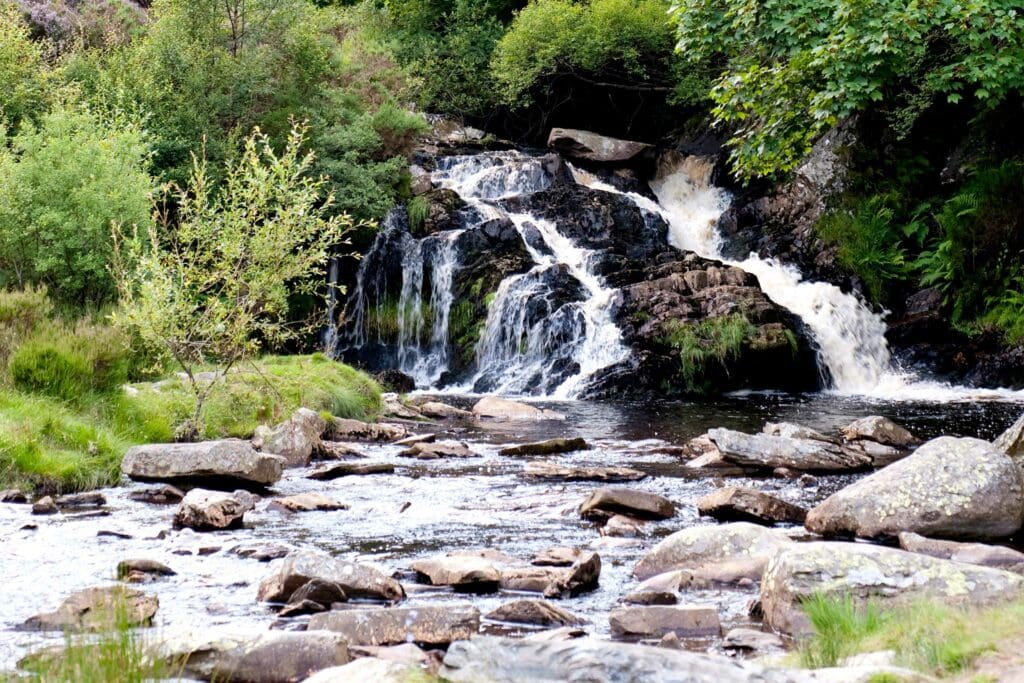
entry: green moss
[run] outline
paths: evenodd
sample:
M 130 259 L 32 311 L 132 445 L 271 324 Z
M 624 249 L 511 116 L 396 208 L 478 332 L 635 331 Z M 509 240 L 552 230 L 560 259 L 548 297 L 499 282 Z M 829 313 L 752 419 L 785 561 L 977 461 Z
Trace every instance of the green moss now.
M 688 391 L 707 392 L 709 375 L 715 370 L 726 370 L 728 361 L 737 358 L 745 345 L 753 338 L 758 329 L 742 314 L 733 314 L 696 322 L 669 321 L 662 326 L 663 335 L 662 342 L 674 349 L 679 358 L 679 375 Z

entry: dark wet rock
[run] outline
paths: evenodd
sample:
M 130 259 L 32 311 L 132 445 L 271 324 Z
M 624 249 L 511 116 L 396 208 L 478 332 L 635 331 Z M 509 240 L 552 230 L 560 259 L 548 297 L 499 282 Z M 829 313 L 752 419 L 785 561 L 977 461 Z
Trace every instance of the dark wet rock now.
M 785 642 L 778 635 L 751 628 L 738 627 L 729 630 L 723 639 L 722 646 L 727 649 L 746 650 L 760 652 L 769 652 L 785 650 Z
M 633 570 L 634 576 L 640 579 L 647 579 L 656 575 L 676 569 L 692 569 L 727 561 L 760 558 L 764 559 L 781 547 L 788 547 L 792 542 L 785 534 L 759 525 L 743 522 L 736 522 L 712 526 L 690 527 L 674 533 L 660 542 L 639 561 Z
M 877 416 L 869 416 L 857 420 L 842 429 L 840 434 L 848 441 L 856 441 L 865 440 L 888 446 L 900 448 L 908 448 L 921 442 L 908 431 L 888 418 Z
M 312 600 L 304 599 L 302 600 L 292 600 L 281 609 L 278 613 L 278 618 L 285 619 L 328 611 L 329 607 Z
M 501 577 L 499 570 L 488 560 L 480 557 L 460 556 L 443 556 L 424 560 L 414 561 L 410 567 L 431 585 L 440 586 L 451 586 L 461 591 L 483 593 L 497 591 Z
M 725 460 L 746 467 L 773 469 L 783 467 L 799 471 L 829 472 L 862 470 L 872 464 L 870 458 L 862 454 L 846 450 L 839 446 L 815 439 L 803 439 L 757 434 L 752 435 L 726 429 L 717 428 L 708 431 L 708 437 L 716 444 Z
M 645 472 L 625 467 L 583 466 L 562 465 L 557 463 L 545 461 L 536 461 L 525 464 L 523 470 L 524 476 L 540 479 L 563 481 L 587 481 L 616 482 L 639 481 L 647 476 Z
M 350 507 L 320 493 L 307 492 L 272 500 L 268 505 L 268 510 L 272 510 L 291 513 L 302 512 L 346 510 Z
M 456 229 L 462 227 L 461 214 L 467 206 L 459 195 L 453 190 L 445 188 L 437 188 L 429 191 L 422 195 L 427 207 L 427 211 L 422 223 L 410 226 L 414 235 L 418 237 Z
M 803 523 L 807 512 L 802 508 L 765 493 L 747 487 L 737 486 L 722 487 L 696 501 L 699 514 L 710 516 L 722 521 L 746 521 L 770 525 L 781 522 L 786 523 Z
M 264 426 L 258 427 L 252 441 L 254 448 L 263 452 L 278 455 L 284 458 L 287 467 L 303 467 L 308 465 L 314 452 L 319 449 L 321 439 L 327 429 L 327 422 L 317 412 L 304 408 L 298 408 L 288 420 L 272 428 Z
M 488 396 L 479 400 L 473 407 L 472 412 L 478 419 L 501 421 L 564 420 L 566 416 L 555 411 L 537 408 L 524 403 L 492 396 Z
M 625 603 L 633 605 L 674 605 L 678 603 L 678 598 L 676 593 L 667 591 L 656 591 L 638 590 L 625 595 L 622 600 Z
M 570 158 L 602 163 L 631 161 L 642 155 L 652 152 L 653 146 L 646 143 L 619 139 L 601 135 L 589 131 L 561 128 L 552 128 L 547 141 L 548 146 Z
M 15 504 L 24 504 L 28 502 L 28 498 L 25 493 L 17 489 L 7 489 L 5 490 L 0 490 L 0 503 Z
M 388 392 L 393 392 L 397 394 L 405 394 L 415 391 L 416 387 L 414 378 L 405 373 L 395 369 L 388 369 L 377 373 L 374 377 L 377 382 Z
M 601 529 L 601 534 L 604 536 L 624 538 L 633 538 L 643 535 L 644 531 L 644 522 L 640 520 L 624 515 L 612 515 Z
M 314 578 L 304 584 L 294 591 L 288 600 L 289 605 L 306 601 L 312 601 L 328 607 L 335 603 L 346 602 L 348 598 L 342 586 L 338 582 Z
M 872 474 L 837 492 L 809 512 L 806 523 L 808 530 L 825 535 L 854 535 L 867 538 L 894 537 L 900 532 L 909 531 L 935 537 L 967 539 L 985 539 L 1008 537 L 1019 529 L 1024 518 L 1024 484 L 1020 470 L 1010 458 L 987 442 L 971 438 L 940 437 L 922 446 L 910 456 Z
M 421 413 L 428 418 L 443 419 L 467 419 L 473 417 L 473 413 L 438 401 L 429 401 L 419 405 L 418 408 Z
M 500 449 L 499 455 L 510 456 L 552 455 L 584 450 L 588 450 L 592 447 L 582 438 L 557 438 L 544 441 L 531 443 Z
M 793 544 L 771 556 L 761 584 L 761 601 L 766 625 L 779 633 L 802 634 L 810 632 L 810 624 L 801 606 L 804 601 L 816 595 L 851 597 L 858 605 L 870 600 L 881 606 L 923 598 L 933 599 L 946 604 L 979 606 L 1017 599 L 1024 590 L 1024 576 L 1000 570 L 959 563 L 895 549 L 859 543 L 813 542 Z
M 390 442 L 410 436 L 407 428 L 401 425 L 382 423 L 369 423 L 351 419 L 335 418 L 327 425 L 325 437 L 331 440 L 342 441 Z
M 413 642 L 429 645 L 446 645 L 454 641 L 467 639 L 479 633 L 480 613 L 476 608 L 468 605 L 444 605 L 440 606 L 422 606 L 414 608 L 396 608 L 354 609 L 321 613 L 312 616 L 308 625 L 311 630 L 327 630 L 341 634 L 348 643 L 355 645 L 389 645 Z
M 206 482 L 211 485 L 220 485 L 224 483 L 240 486 L 268 486 L 275 483 L 280 479 L 284 461 L 280 457 L 255 451 L 249 442 L 235 439 L 191 443 L 151 444 L 133 447 L 127 451 L 122 462 L 122 473 L 133 479 L 143 481 L 175 481 Z
M 349 599 L 368 599 L 386 601 L 396 601 L 404 598 L 404 591 L 399 583 L 372 566 L 344 561 L 323 553 L 312 551 L 297 551 L 288 555 L 275 571 L 261 582 L 258 593 L 258 600 L 268 602 L 287 602 L 295 591 L 313 579 L 338 583 Z
M 156 652 L 176 676 L 189 677 L 210 681 L 230 681 L 234 683 L 279 683 L 304 680 L 315 672 L 344 664 L 349 661 L 347 644 L 341 635 L 323 631 L 310 630 L 302 632 L 206 628 L 163 635 L 155 647 Z
M 51 496 L 45 496 L 35 501 L 32 505 L 31 513 L 35 515 L 50 515 L 57 514 L 59 510 L 55 502 Z
M 540 552 L 531 560 L 531 564 L 538 566 L 546 566 L 565 567 L 573 565 L 579 558 L 582 551 L 577 548 L 573 548 L 562 546 L 552 547 Z
M 327 481 L 347 476 L 379 474 L 392 474 L 395 470 L 395 466 L 388 463 L 337 463 L 324 466 L 306 475 L 308 479 Z
M 157 561 L 143 558 L 121 560 L 117 566 L 117 574 L 118 578 L 124 578 L 130 574 L 135 573 L 139 573 L 158 576 L 169 576 L 176 575 L 176 572 L 167 565 Z
M 96 532 L 97 537 L 109 537 L 127 540 L 133 538 L 133 535 L 128 533 L 112 529 L 101 529 Z
M 492 611 L 485 616 L 488 620 L 543 626 L 570 626 L 582 623 L 580 618 L 552 604 L 542 600 L 526 599 L 505 604 Z
M 509 568 L 502 571 L 500 587 L 507 590 L 517 590 L 542 593 L 547 598 L 562 598 L 571 597 L 597 588 L 601 571 L 601 557 L 594 552 L 581 552 L 573 564 L 568 567 L 538 566 Z
M 669 500 L 656 494 L 620 487 L 607 487 L 594 490 L 579 508 L 581 516 L 589 518 L 606 518 L 614 514 L 624 514 L 643 519 L 670 519 L 675 513 L 675 505 Z
M 254 559 L 263 562 L 267 562 L 285 557 L 291 551 L 291 547 L 272 543 L 244 545 L 233 548 L 232 552 L 240 557 Z
M 99 507 L 106 505 L 107 500 L 104 494 L 98 491 L 77 493 L 59 496 L 53 500 L 59 508 L 76 508 Z
M 1024 574 L 1024 553 L 1007 547 L 977 543 L 966 543 L 928 538 L 912 532 L 903 532 L 898 535 L 900 547 L 907 551 L 959 562 L 1010 570 Z
M 144 594 L 140 591 L 119 586 L 91 588 L 76 592 L 69 596 L 55 611 L 41 614 L 31 617 L 21 626 L 22 630 L 56 631 L 63 630 L 100 630 L 111 627 L 116 620 L 125 619 L 129 624 L 139 626 L 149 626 L 159 606 L 159 601 L 157 597 Z
M 722 632 L 717 610 L 713 607 L 654 605 L 648 606 L 633 606 L 618 608 L 612 611 L 609 617 L 609 622 L 613 637 L 630 637 L 659 638 L 668 633 L 673 633 L 680 638 L 718 636 Z
M 424 460 L 429 460 L 450 457 L 464 458 L 469 457 L 479 457 L 479 454 L 471 450 L 465 443 L 454 441 L 441 441 L 437 442 L 422 442 L 416 443 L 399 453 L 399 457 L 409 457 Z
M 255 501 L 253 496 L 244 491 L 229 493 L 196 488 L 190 491 L 180 503 L 175 513 L 173 521 L 175 528 L 189 528 L 199 531 L 208 531 L 228 529 L 242 526 L 244 514 L 253 509 Z
M 169 485 L 165 485 L 157 487 L 151 487 L 133 491 L 128 494 L 129 499 L 138 502 L 163 505 L 179 503 L 185 497 L 185 492 L 175 486 Z

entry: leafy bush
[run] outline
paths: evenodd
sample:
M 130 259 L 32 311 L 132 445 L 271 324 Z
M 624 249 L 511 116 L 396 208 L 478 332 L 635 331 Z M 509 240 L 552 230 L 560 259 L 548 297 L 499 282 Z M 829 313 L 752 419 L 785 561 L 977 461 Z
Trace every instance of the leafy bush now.
M 757 329 L 744 315 L 738 313 L 729 315 L 692 322 L 669 321 L 663 326 L 664 342 L 679 354 L 679 372 L 688 391 L 703 392 L 708 390 L 708 383 L 711 373 L 725 369 L 727 361 L 737 358 L 745 345 L 750 341 Z
M 44 111 L 48 102 L 52 85 L 52 72 L 44 57 L 42 47 L 31 40 L 28 27 L 14 3 L 4 0 L 0 5 L 0 82 L 3 86 L 0 90 L 0 124 L 5 120 L 16 127 L 24 120 L 30 120 Z
M 111 300 L 116 291 L 108 272 L 111 261 L 111 222 L 145 227 L 150 221 L 150 195 L 154 184 L 145 169 L 147 152 L 143 134 L 136 124 L 124 117 L 103 117 L 84 107 L 59 108 L 43 116 L 38 127 L 28 122 L 10 141 L 10 149 L 0 147 L 0 285 L 46 285 L 50 295 L 62 305 L 102 304 Z

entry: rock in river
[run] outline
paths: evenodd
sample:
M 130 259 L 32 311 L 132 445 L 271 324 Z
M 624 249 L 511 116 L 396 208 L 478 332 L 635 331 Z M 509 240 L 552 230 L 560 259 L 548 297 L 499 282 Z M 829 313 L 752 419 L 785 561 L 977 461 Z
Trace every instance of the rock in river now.
M 421 413 L 428 418 L 443 419 L 465 419 L 473 417 L 473 413 L 438 401 L 428 401 L 417 406 Z
M 278 567 L 276 571 L 261 582 L 257 600 L 268 602 L 287 602 L 295 591 L 313 579 L 336 582 L 349 598 L 395 601 L 403 599 L 405 595 L 401 585 L 395 580 L 371 566 L 344 561 L 323 553 L 314 551 L 297 551 L 288 555 Z
M 1007 547 L 977 543 L 965 543 L 927 538 L 913 532 L 903 532 L 898 535 L 900 547 L 907 551 L 965 563 L 1011 570 L 1021 573 L 1024 568 L 1024 553 Z
M 89 588 L 72 594 L 54 611 L 30 617 L 22 626 L 22 630 L 99 630 L 112 627 L 118 619 L 125 618 L 129 624 L 148 626 L 160 605 L 157 597 L 144 594 L 140 591 L 119 586 Z
M 383 423 L 368 423 L 352 419 L 334 418 L 327 426 L 325 437 L 332 440 L 345 441 L 392 442 L 409 436 L 409 430 L 400 425 Z
M 395 466 L 389 463 L 334 463 L 315 470 L 307 475 L 308 479 L 327 481 L 347 476 L 379 474 L 390 474 L 395 472 Z
M 445 605 L 441 606 L 422 606 L 414 608 L 392 608 L 352 609 L 320 613 L 311 617 L 309 624 L 311 630 L 323 629 L 341 634 L 350 645 L 393 645 L 412 641 L 429 645 L 446 645 L 454 641 L 467 639 L 479 632 L 480 614 L 476 608 L 468 605 Z
M 472 412 L 477 418 L 501 421 L 534 420 L 565 420 L 565 415 L 554 411 L 537 408 L 528 404 L 492 396 L 481 398 L 473 407 Z
M 126 559 L 118 563 L 117 568 L 117 575 L 120 580 L 134 573 L 138 573 L 159 576 L 169 576 L 176 575 L 175 571 L 163 563 L 154 560 L 144 559 Z
M 313 454 L 319 447 L 327 426 L 326 421 L 315 411 L 305 408 L 298 408 L 288 420 L 272 428 L 264 426 L 258 427 L 252 441 L 254 447 L 263 452 L 278 455 L 285 459 L 286 467 L 303 467 L 308 465 Z
M 594 490 L 579 508 L 579 513 L 585 517 L 607 518 L 614 514 L 623 514 L 642 519 L 668 519 L 675 515 L 675 506 L 671 501 L 661 496 L 643 491 L 620 487 L 607 487 Z
M 639 561 L 633 572 L 638 579 L 646 579 L 674 569 L 695 569 L 703 566 L 729 561 L 756 558 L 766 561 L 768 556 L 780 547 L 788 547 L 792 542 L 784 533 L 742 521 L 723 525 L 691 527 L 674 533 L 660 542 Z
M 765 434 L 747 434 L 731 430 L 718 428 L 709 430 L 708 437 L 715 443 L 724 459 L 742 466 L 768 469 L 785 468 L 800 471 L 818 471 L 827 472 L 860 470 L 871 465 L 870 457 L 862 453 L 853 452 L 831 443 L 815 439 L 795 438 Z
M 164 485 L 162 486 L 146 488 L 130 492 L 128 496 L 132 501 L 163 505 L 170 504 L 177 504 L 184 498 L 185 494 L 181 489 L 171 485 Z
M 1024 591 L 1024 577 L 1006 571 L 958 563 L 886 547 L 856 543 L 813 542 L 793 544 L 771 556 L 764 574 L 761 589 L 761 600 L 766 625 L 779 632 L 791 634 L 806 634 L 811 628 L 801 606 L 803 601 L 815 595 L 850 596 L 860 604 L 869 599 L 887 603 L 922 598 L 930 598 L 949 604 L 978 606 L 1019 598 Z
M 328 511 L 347 510 L 349 506 L 319 493 L 307 492 L 275 499 L 268 504 L 268 510 L 293 513 L 297 512 Z
M 669 633 L 673 633 L 680 638 L 719 636 L 722 632 L 717 610 L 713 607 L 690 606 L 651 605 L 649 606 L 630 606 L 616 609 L 611 612 L 609 619 L 612 635 L 616 637 L 632 637 L 659 638 Z
M 502 576 L 490 561 L 481 557 L 463 556 L 443 556 L 424 560 L 414 561 L 410 567 L 432 585 L 452 586 L 461 591 L 483 593 L 496 591 Z
M 508 456 L 552 455 L 591 449 L 590 445 L 583 438 L 556 438 L 544 441 L 503 448 L 499 451 L 499 455 Z
M 1008 456 L 981 439 L 941 437 L 925 444 L 911 455 L 876 472 L 835 493 L 809 512 L 806 522 L 808 530 L 825 535 L 854 535 L 867 538 L 892 537 L 903 531 L 945 538 L 984 539 L 1008 537 L 1019 529 L 1024 519 L 1024 486 L 1020 470 Z
M 859 419 L 848 425 L 841 430 L 843 438 L 849 441 L 865 440 L 888 446 L 899 448 L 908 448 L 920 442 L 906 429 L 887 418 L 879 416 L 870 416 Z
M 544 600 L 526 599 L 504 604 L 486 615 L 487 619 L 495 621 L 542 626 L 569 626 L 583 623 L 580 618 Z
M 401 457 L 410 457 L 423 460 L 429 460 L 450 457 L 476 457 L 480 455 L 473 451 L 464 443 L 456 441 L 440 441 L 436 442 L 420 442 L 412 445 L 398 454 Z
M 541 479 L 565 481 L 590 481 L 613 482 L 637 481 L 646 478 L 645 472 L 625 467 L 611 467 L 599 466 L 595 467 L 575 466 L 568 466 L 546 461 L 527 462 L 523 469 L 524 476 Z
M 601 560 L 598 554 L 591 552 L 581 552 L 573 564 L 568 567 L 542 566 L 516 567 L 505 569 L 502 573 L 500 588 L 507 590 L 541 592 L 546 597 L 571 597 L 597 588 L 601 571 Z
M 707 515 L 723 521 L 746 521 L 770 525 L 779 522 L 803 523 L 807 512 L 802 508 L 765 493 L 744 486 L 728 486 L 716 490 L 696 501 L 700 515 Z
M 211 485 L 231 484 L 241 486 L 270 486 L 280 479 L 284 462 L 279 456 L 260 453 L 254 450 L 249 442 L 234 439 L 192 443 L 152 444 L 133 447 L 126 452 L 122 462 L 122 473 L 133 479 L 143 481 L 176 481 L 207 482 Z
M 557 150 L 570 158 L 599 162 L 627 162 L 646 152 L 653 150 L 652 144 L 614 138 L 583 130 L 560 128 L 551 128 L 547 142 L 548 146 Z
M 234 528 L 242 525 L 244 514 L 254 507 L 253 497 L 245 491 L 237 491 L 233 493 L 197 489 L 190 490 L 176 510 L 173 521 L 176 528 L 189 528 L 199 531 L 208 531 Z

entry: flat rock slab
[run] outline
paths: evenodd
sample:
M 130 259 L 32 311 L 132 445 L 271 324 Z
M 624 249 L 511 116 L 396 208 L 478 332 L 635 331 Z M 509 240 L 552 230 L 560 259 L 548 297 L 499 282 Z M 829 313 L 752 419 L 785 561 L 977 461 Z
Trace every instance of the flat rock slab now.
M 911 532 L 903 532 L 898 535 L 900 547 L 907 551 L 960 562 L 1016 571 L 1018 573 L 1024 573 L 1024 553 L 1007 547 L 977 543 L 966 543 L 928 538 Z
M 473 417 L 473 413 L 438 401 L 429 401 L 419 405 L 418 408 L 421 413 L 428 418 L 443 419 L 467 419 Z
M 542 600 L 526 599 L 505 604 L 487 614 L 485 618 L 494 621 L 542 626 L 570 626 L 582 623 L 581 619 L 575 615 L 548 602 Z
M 268 510 L 292 513 L 301 512 L 347 510 L 350 506 L 318 493 L 308 492 L 275 499 L 268 504 Z
M 661 541 L 638 562 L 633 571 L 636 578 L 645 579 L 676 569 L 696 569 L 704 566 L 730 561 L 757 558 L 765 559 L 776 550 L 794 543 L 784 533 L 742 521 L 712 526 L 691 527 L 674 533 Z
M 278 456 L 256 452 L 249 442 L 235 439 L 192 443 L 150 444 L 129 448 L 122 461 L 122 472 L 131 479 L 142 481 L 170 481 L 209 482 L 212 486 L 227 483 L 234 485 L 266 487 L 276 483 L 281 477 L 284 460 Z
M 809 512 L 806 522 L 808 530 L 824 535 L 854 535 L 867 538 L 894 537 L 901 532 L 908 531 L 928 536 L 975 540 L 1007 537 L 1016 532 L 1024 519 L 1024 484 L 1020 470 L 1010 457 L 994 448 L 989 442 L 971 438 L 940 437 L 925 444 L 911 455 L 876 472 L 835 493 Z
M 627 467 L 583 466 L 568 466 L 550 462 L 541 461 L 525 463 L 523 471 L 524 476 L 540 479 L 562 481 L 586 481 L 617 482 L 638 481 L 648 476 L 644 472 Z
M 802 603 L 813 596 L 849 596 L 860 605 L 872 599 L 882 607 L 915 599 L 927 598 L 954 605 L 982 606 L 1019 598 L 1024 592 L 1024 577 L 1005 571 L 944 560 L 886 547 L 858 543 L 813 542 L 793 544 L 770 557 L 761 586 L 761 600 L 765 624 L 777 632 L 796 635 L 810 633 L 811 626 L 802 608 Z
M 481 557 L 463 556 L 442 556 L 413 562 L 410 567 L 432 585 L 454 586 L 458 589 L 474 592 L 492 592 L 497 590 L 501 579 L 501 574 L 490 561 Z
M 452 457 L 462 458 L 469 457 L 479 457 L 479 454 L 473 451 L 464 443 L 455 441 L 441 441 L 437 442 L 418 442 L 397 454 L 401 457 L 409 457 L 424 460 L 428 460 Z
M 173 521 L 175 528 L 189 528 L 199 531 L 211 531 L 242 527 L 244 514 L 255 507 L 253 497 L 245 491 L 237 491 L 233 493 L 206 490 L 197 488 L 190 491 L 180 503 L 175 513 Z
M 738 627 L 730 630 L 723 639 L 722 646 L 728 649 L 764 652 L 781 651 L 785 650 L 786 646 L 782 638 L 775 634 L 751 628 Z
M 104 494 L 98 491 L 94 491 L 57 496 L 54 501 L 59 508 L 85 508 L 100 507 L 107 504 L 107 500 Z
M 351 419 L 335 418 L 327 425 L 325 438 L 336 441 L 392 442 L 409 436 L 409 430 L 402 425 L 383 423 L 369 423 Z
M 503 448 L 499 451 L 499 455 L 506 456 L 518 456 L 551 455 L 567 453 L 591 449 L 590 445 L 582 438 L 557 438 L 549 440 L 524 444 Z
M 713 607 L 693 606 L 649 605 L 651 606 L 632 606 L 615 609 L 610 613 L 609 620 L 612 636 L 622 638 L 659 638 L 669 633 L 673 633 L 680 638 L 719 636 L 722 632 L 717 610 Z
M 317 469 L 307 475 L 307 479 L 327 481 L 347 476 L 359 476 L 377 474 L 390 474 L 395 472 L 395 466 L 388 463 L 335 463 Z
M 739 486 L 728 486 L 716 490 L 696 501 L 699 514 L 709 516 L 722 521 L 745 521 L 770 525 L 777 523 L 803 523 L 807 513 L 803 508 L 751 488 Z
M 235 683 L 280 683 L 284 681 L 300 681 L 319 671 L 347 663 L 349 659 L 347 643 L 341 635 L 325 631 L 308 630 L 303 632 L 206 628 L 165 634 L 156 645 L 155 651 L 176 676 L 206 680 L 231 681 Z
M 372 566 L 344 561 L 321 552 L 311 551 L 296 551 L 288 555 L 275 571 L 261 582 L 258 593 L 258 601 L 284 603 L 290 599 L 295 591 L 313 579 L 318 579 L 337 583 L 349 598 L 394 601 L 402 600 L 405 595 L 400 583 Z
M 310 630 L 324 629 L 341 634 L 348 643 L 355 645 L 391 645 L 413 642 L 429 645 L 446 645 L 457 640 L 464 640 L 479 633 L 480 613 L 475 607 L 464 605 L 446 605 L 409 608 L 354 609 L 321 613 L 312 616 L 309 625 Z
M 472 412 L 478 419 L 502 421 L 566 420 L 565 415 L 552 410 L 542 409 L 524 403 L 496 397 L 489 396 L 481 399 L 473 406 Z
M 94 631 L 110 629 L 121 619 L 134 626 L 149 626 L 159 606 L 158 598 L 124 586 L 92 587 L 73 593 L 54 611 L 33 616 L 21 625 L 21 630 L 42 631 L 79 630 Z
M 794 438 L 764 434 L 749 434 L 721 428 L 709 430 L 708 436 L 717 446 L 723 459 L 741 466 L 765 469 L 787 468 L 792 470 L 822 472 L 855 471 L 871 466 L 871 460 L 866 454 L 849 451 L 837 445 L 816 439 Z
M 623 514 L 643 519 L 668 519 L 675 515 L 675 505 L 669 500 L 659 495 L 622 487 L 607 487 L 594 490 L 579 508 L 581 516 L 606 518 L 615 514 Z

